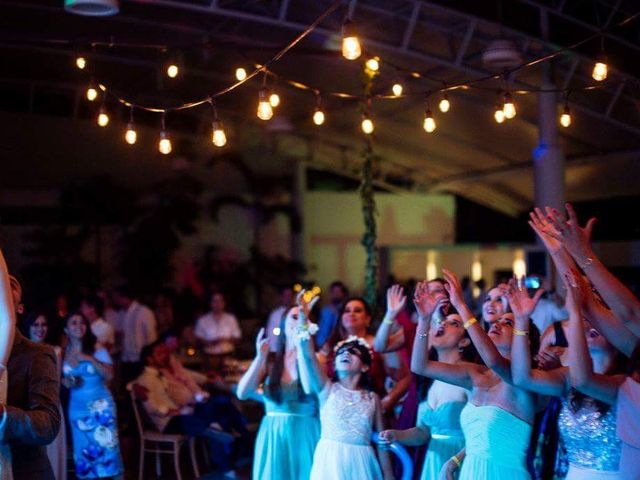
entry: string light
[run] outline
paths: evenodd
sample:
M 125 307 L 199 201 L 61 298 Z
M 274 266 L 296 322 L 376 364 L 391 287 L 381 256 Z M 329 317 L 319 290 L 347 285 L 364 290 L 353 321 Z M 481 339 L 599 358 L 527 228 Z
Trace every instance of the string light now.
M 604 54 L 600 54 L 593 68 L 592 74 L 592 78 L 597 81 L 603 81 L 607 78 L 608 74 L 607 58 Z
M 100 127 L 106 127 L 108 124 L 110 120 L 105 105 L 103 105 L 105 104 L 101 105 L 97 119 L 97 122 Z
M 76 67 L 81 70 L 84 70 L 86 67 L 87 62 L 85 57 L 81 56 L 77 56 L 75 60 Z
M 273 109 L 271 103 L 269 102 L 267 89 L 263 87 L 259 92 L 259 101 L 257 109 L 257 114 L 258 118 L 265 121 L 270 120 L 273 116 Z
M 370 117 L 368 113 L 365 113 L 362 120 L 361 124 L 361 128 L 364 133 L 368 135 L 372 134 L 374 130 L 374 124 Z
M 399 97 L 401 96 L 403 92 L 403 88 L 402 84 L 396 81 L 393 85 L 392 87 L 392 91 L 394 95 L 394 96 Z
M 87 100 L 92 101 L 93 101 L 98 97 L 98 93 L 97 90 L 94 85 L 93 81 L 91 81 L 88 87 L 86 92 L 86 96 Z
M 500 105 L 496 105 L 494 113 L 494 117 L 495 121 L 499 124 L 502 124 L 505 120 L 505 114 L 503 109 Z
M 450 109 L 450 102 L 446 93 L 445 92 L 439 104 L 439 110 L 443 113 L 447 113 Z
M 278 107 L 280 104 L 280 97 L 276 92 L 272 92 L 270 96 L 269 97 L 269 101 L 270 105 L 274 108 Z
M 563 109 L 563 112 L 560 117 L 560 124 L 564 127 L 566 128 L 570 126 L 572 122 L 572 119 L 568 103 L 565 103 L 565 105 Z
M 362 52 L 356 29 L 352 21 L 348 17 L 344 23 L 342 29 L 342 55 L 348 60 L 355 60 L 361 56 Z
M 137 133 L 133 119 L 133 106 L 130 112 L 130 117 L 125 134 L 125 141 L 130 145 L 134 145 L 137 141 Z
M 367 60 L 365 64 L 366 68 L 372 72 L 378 72 L 380 67 L 380 61 L 379 57 L 376 56 L 371 58 Z
M 313 116 L 313 123 L 318 126 L 321 126 L 325 121 L 325 114 L 322 108 L 321 103 L 321 98 L 318 94 L 315 110 Z
M 423 123 L 423 129 L 428 133 L 433 133 L 436 129 L 436 123 L 432 115 L 432 114 L 431 110 L 427 109 L 425 113 L 425 115 Z
M 226 145 L 227 141 L 226 135 L 223 127 L 223 123 L 219 120 L 217 110 L 215 104 L 212 99 L 211 103 L 214 117 L 212 124 L 212 143 L 217 147 L 222 147 Z
M 177 77 L 179 73 L 179 66 L 174 63 L 172 63 L 167 66 L 166 71 L 167 76 L 172 79 Z
M 511 95 L 508 91 L 504 97 L 503 110 L 505 119 L 513 119 L 516 115 L 516 108 Z
M 235 71 L 235 76 L 238 81 L 244 81 L 247 77 L 247 71 L 242 67 L 237 67 Z
M 158 144 L 158 149 L 161 154 L 167 155 L 171 153 L 172 149 L 172 145 L 171 140 L 166 130 L 165 125 L 165 114 L 163 111 L 161 122 L 161 129 L 160 136 Z

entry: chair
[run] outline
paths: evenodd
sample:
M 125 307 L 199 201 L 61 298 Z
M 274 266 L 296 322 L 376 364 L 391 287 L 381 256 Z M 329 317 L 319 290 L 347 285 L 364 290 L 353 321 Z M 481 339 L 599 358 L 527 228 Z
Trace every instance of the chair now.
M 161 473 L 160 454 L 173 455 L 174 467 L 177 480 L 181 480 L 180 463 L 180 449 L 185 442 L 188 442 L 192 466 L 194 471 L 195 477 L 199 478 L 200 474 L 197 462 L 195 448 L 195 438 L 184 435 L 176 434 L 164 434 L 159 432 L 144 428 L 143 420 L 140 412 L 138 403 L 139 399 L 135 391 L 135 386 L 131 386 L 134 388 L 129 388 L 132 403 L 141 443 L 140 447 L 139 474 L 138 480 L 144 480 L 144 462 L 146 453 L 156 453 L 156 473 L 159 477 Z

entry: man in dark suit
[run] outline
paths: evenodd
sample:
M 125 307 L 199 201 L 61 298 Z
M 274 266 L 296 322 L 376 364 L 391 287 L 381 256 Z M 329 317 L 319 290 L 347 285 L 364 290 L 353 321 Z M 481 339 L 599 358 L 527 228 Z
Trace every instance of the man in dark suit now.
M 50 346 L 33 343 L 27 339 L 16 329 L 13 346 L 7 366 L 8 374 L 8 392 L 6 405 L 0 405 L 0 440 L 10 445 L 12 454 L 13 476 L 15 480 L 31 479 L 38 480 L 55 480 L 46 452 L 45 446 L 54 440 L 60 427 L 61 420 L 59 412 L 59 376 L 55 353 Z M 19 284 L 12 279 L 11 284 L 14 295 L 14 305 L 20 305 L 20 295 Z

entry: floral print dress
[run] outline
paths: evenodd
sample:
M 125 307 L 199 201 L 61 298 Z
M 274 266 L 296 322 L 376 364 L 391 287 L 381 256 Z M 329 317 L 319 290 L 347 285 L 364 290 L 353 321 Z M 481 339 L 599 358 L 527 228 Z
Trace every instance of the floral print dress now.
M 91 362 L 87 361 L 80 361 L 76 367 L 72 367 L 66 361 L 63 367 L 63 375 L 77 378 L 77 386 L 71 389 L 68 415 L 72 433 L 76 477 L 83 479 L 114 477 L 124 472 L 119 446 L 115 405 L 111 394 L 105 383 L 104 379 Z M 105 349 L 95 351 L 94 357 L 104 363 L 111 364 L 111 360 Z

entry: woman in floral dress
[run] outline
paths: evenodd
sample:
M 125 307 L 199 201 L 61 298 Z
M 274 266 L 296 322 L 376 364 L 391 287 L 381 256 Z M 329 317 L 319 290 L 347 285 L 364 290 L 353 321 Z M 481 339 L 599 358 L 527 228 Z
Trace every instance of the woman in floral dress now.
M 65 351 L 63 368 L 64 382 L 71 390 L 68 414 L 72 432 L 76 477 L 82 479 L 109 478 L 121 476 L 124 471 L 119 446 L 115 405 L 107 384 L 112 377 L 113 371 L 111 359 L 107 351 L 103 349 L 96 350 L 96 337 L 92 334 L 87 321 L 80 313 L 70 315 L 66 320 L 65 331 L 69 341 Z

